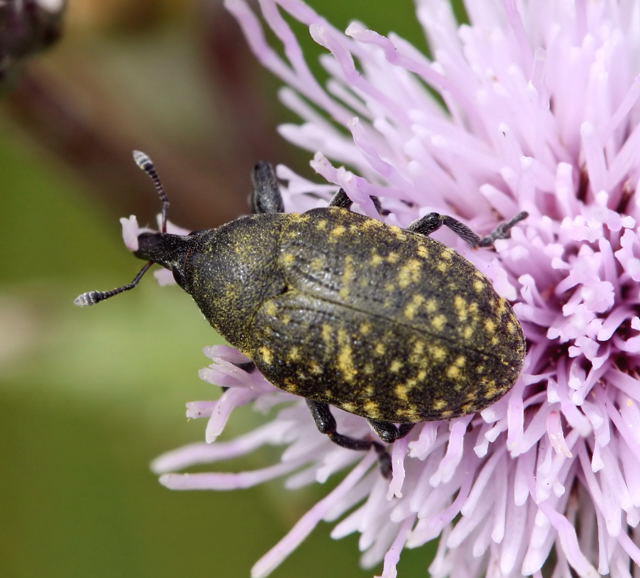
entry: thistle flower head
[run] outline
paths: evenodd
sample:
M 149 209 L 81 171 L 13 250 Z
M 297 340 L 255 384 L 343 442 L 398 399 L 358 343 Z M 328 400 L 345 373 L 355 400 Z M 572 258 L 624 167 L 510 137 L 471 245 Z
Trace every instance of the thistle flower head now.
M 311 164 L 323 183 L 312 183 L 285 167 L 279 167 L 288 211 L 304 211 L 342 187 L 362 213 L 403 227 L 430 210 L 454 215 L 481 233 L 523 210 L 530 216 L 492 251 L 469 251 L 456 236 L 435 234 L 475 263 L 513 305 L 527 336 L 528 352 L 523 373 L 511 393 L 481 413 L 445 422 L 422 423 L 392 447 L 393 479 L 385 481 L 374 466 L 376 457 L 340 448 L 318 433 L 302 400 L 274 388 L 257 372 L 248 373 L 236 364 L 247 360 L 226 345 L 206 349 L 213 363 L 201 371 L 202 380 L 228 388 L 219 400 L 189 403 L 188 416 L 207 418 L 206 444 L 196 444 L 162 456 L 153 465 L 165 485 L 177 489 L 224 489 L 245 487 L 283 476 L 289 489 L 323 481 L 344 471 L 340 484 L 298 521 L 290 533 L 254 566 L 253 576 L 267 576 L 322 520 L 335 521 L 334 538 L 358 531 L 365 566 L 383 561 L 383 578 L 395 577 L 400 552 L 439 538 L 438 552 L 429 569 L 433 577 L 552 575 L 557 576 L 631 576 L 631 566 L 640 564 L 640 381 L 640 234 L 640 122 L 640 5 L 632 1 L 574 2 L 467 1 L 470 24 L 458 25 L 447 0 L 416 0 L 417 14 L 431 47 L 432 59 L 395 34 L 384 36 L 355 21 L 342 33 L 300 0 L 260 0 L 262 21 L 243 0 L 226 0 L 258 59 L 285 83 L 279 97 L 301 120 L 279 127 L 284 138 L 314 154 Z M 167 472 L 246 454 L 265 444 L 284 446 L 279 463 L 254 472 L 181 474 Z M 260 410 L 280 407 L 275 419 L 232 441 L 216 442 L 235 407 L 248 404 Z M 323 84 L 314 78 L 288 22 L 300 21 L 326 51 L 321 60 L 329 79 Z M 358 438 L 370 433 L 365 419 L 335 410 L 341 430 Z M 266 41 L 265 22 L 284 47 L 281 54 Z M 378 195 L 386 211 L 382 217 L 369 198 Z

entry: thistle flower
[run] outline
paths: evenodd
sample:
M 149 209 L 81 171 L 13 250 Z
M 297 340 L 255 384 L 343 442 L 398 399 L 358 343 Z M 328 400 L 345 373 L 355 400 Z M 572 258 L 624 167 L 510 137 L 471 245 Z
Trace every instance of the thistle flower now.
M 403 227 L 430 210 L 453 214 L 481 233 L 523 209 L 531 215 L 494 251 L 470 251 L 456 236 L 436 234 L 475 263 L 513 304 L 526 333 L 528 350 L 524 371 L 511 393 L 479 414 L 444 422 L 423 423 L 392 446 L 393 478 L 385 481 L 377 470 L 374 456 L 339 448 L 317 432 L 303 400 L 273 388 L 258 372 L 248 373 L 236 364 L 247 360 L 226 345 L 205 350 L 213 363 L 201 371 L 202 380 L 228 388 L 218 400 L 189 403 L 187 416 L 207 418 L 206 443 L 189 446 L 161 456 L 154 464 L 163 484 L 173 489 L 226 489 L 247 487 L 281 476 L 289 489 L 323 481 L 344 472 L 344 478 L 253 568 L 253 577 L 267 576 L 322 520 L 335 521 L 334 539 L 358 531 L 365 567 L 383 561 L 383 578 L 395 577 L 400 552 L 439 538 L 438 552 L 429 569 L 432 577 L 506 576 L 638 576 L 640 530 L 640 237 L 638 233 L 640 170 L 640 5 L 631 1 L 466 2 L 471 24 L 459 26 L 447 0 L 417 0 L 417 15 L 432 49 L 433 60 L 396 35 L 383 36 L 354 21 L 343 34 L 300 0 L 260 0 L 263 18 L 284 48 L 282 55 L 268 44 L 261 21 L 244 0 L 226 0 L 259 60 L 288 85 L 279 92 L 283 103 L 300 117 L 300 123 L 283 125 L 279 131 L 288 141 L 315 154 L 311 165 L 325 183 L 311 183 L 285 167 L 279 167 L 288 211 L 304 211 L 341 186 L 363 213 Z M 243 455 L 267 444 L 284 446 L 279 463 L 252 472 L 179 474 L 168 472 Z M 231 441 L 216 442 L 235 407 L 252 403 L 259 410 L 280 407 L 274 420 Z M 293 19 L 308 27 L 312 38 L 328 51 L 320 58 L 329 78 L 324 86 L 311 74 L 289 22 Z M 341 430 L 358 438 L 371 432 L 362 418 L 335 410 Z M 369 197 L 376 194 L 388 214 L 379 216 Z

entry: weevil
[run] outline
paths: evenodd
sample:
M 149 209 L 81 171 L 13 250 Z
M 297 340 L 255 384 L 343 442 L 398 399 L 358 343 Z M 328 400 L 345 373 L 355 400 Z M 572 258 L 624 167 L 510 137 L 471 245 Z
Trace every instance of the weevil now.
M 508 301 L 498 295 L 487 277 L 459 253 L 429 236 L 445 225 L 473 248 L 491 247 L 496 239 L 508 238 L 513 226 L 528 216 L 523 212 L 497 227 L 489 236 L 481 237 L 455 218 L 432 212 L 403 229 L 351 211 L 351 201 L 343 190 L 337 192 L 327 207 L 313 209 L 301 214 L 285 212 L 278 182 L 271 164 L 259 162 L 253 170 L 252 212 L 214 229 L 197 231 L 185 236 L 166 233 L 169 202 L 153 164 L 146 154 L 136 151 L 133 159 L 150 176 L 162 202 L 161 232 L 141 232 L 135 256 L 147 262 L 131 283 L 110 291 L 90 291 L 76 298 L 77 305 L 91 305 L 135 287 L 151 265 L 158 264 L 172 272 L 179 286 L 190 294 L 212 327 L 251 360 L 250 370 L 256 368 L 277 388 L 305 398 L 319 431 L 344 448 L 377 451 L 383 476 L 391 475 L 391 462 L 384 445 L 375 439 L 359 439 L 338 433 L 330 405 L 366 418 L 382 442 L 391 443 L 407 434 L 416 423 L 429 420 L 445 420 L 480 411 L 497 400 L 513 386 L 520 372 L 526 351 L 522 328 Z

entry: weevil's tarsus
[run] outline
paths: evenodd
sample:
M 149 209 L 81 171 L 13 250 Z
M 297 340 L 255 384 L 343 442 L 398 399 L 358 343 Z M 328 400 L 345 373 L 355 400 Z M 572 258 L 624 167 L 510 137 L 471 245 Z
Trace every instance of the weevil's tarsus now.
M 145 274 L 154 263 L 150 261 L 146 263 L 131 282 L 123 286 L 107 291 L 91 291 L 83 293 L 74 299 L 74 304 L 81 307 L 90 306 L 119 294 L 135 288 Z
M 146 173 L 150 178 L 162 203 L 161 222 L 161 233 L 167 233 L 167 226 L 168 210 L 170 203 L 154 164 L 150 157 L 142 151 L 134 150 L 133 153 L 133 158 L 138 167 Z
M 529 215 L 526 211 L 522 211 L 510 220 L 499 224 L 493 232 L 479 241 L 479 246 L 483 247 L 492 246 L 495 240 L 502 239 L 508 239 L 510 236 L 510 230 L 518 223 L 526 219 Z
M 330 201 L 329 204 L 330 207 L 338 207 L 348 209 L 350 209 L 353 203 L 353 202 L 344 190 L 345 189 L 340 188 L 339 190 Z M 385 216 L 389 214 L 388 210 L 382 208 L 381 202 L 377 196 L 369 196 L 374 205 L 377 211 L 381 216 Z
M 381 440 L 387 443 L 392 443 L 399 439 L 401 439 L 410 433 L 410 432 L 415 425 L 415 423 L 405 423 L 398 426 L 390 422 L 371 419 L 368 419 L 369 423 Z
M 353 202 L 342 188 L 334 195 L 329 204 L 330 207 L 338 207 L 348 209 L 352 206 Z
M 407 230 L 427 236 L 434 232 L 444 225 L 464 240 L 467 244 L 473 248 L 480 247 L 491 247 L 497 239 L 509 239 L 511 229 L 518 223 L 528 217 L 528 212 L 522 212 L 518 214 L 510 220 L 499 224 L 491 234 L 485 237 L 481 237 L 464 224 L 452 217 L 434 212 L 426 215 L 409 226 Z

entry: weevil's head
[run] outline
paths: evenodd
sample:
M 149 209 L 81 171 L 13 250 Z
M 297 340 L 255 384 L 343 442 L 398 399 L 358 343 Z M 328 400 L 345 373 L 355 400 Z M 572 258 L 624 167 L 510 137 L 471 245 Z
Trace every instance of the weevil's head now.
M 78 296 L 73 302 L 79 306 L 89 306 L 134 288 L 153 264 L 158 264 L 172 271 L 176 280 L 181 287 L 188 291 L 185 281 L 185 267 L 191 253 L 197 245 L 200 236 L 197 232 L 185 236 L 166 233 L 169 201 L 160 181 L 153 163 L 147 155 L 139 151 L 134 151 L 133 156 L 135 162 L 151 179 L 162 203 L 161 232 L 143 232 L 137 237 L 138 247 L 134 252 L 135 256 L 147 262 L 130 283 L 109 291 L 89 291 Z
M 160 265 L 171 271 L 179 285 L 184 288 L 185 271 L 185 267 L 189 254 L 193 251 L 194 245 L 198 238 L 194 235 L 185 236 L 156 232 L 145 232 L 138 235 L 138 248 L 133 254 L 140 259 Z

